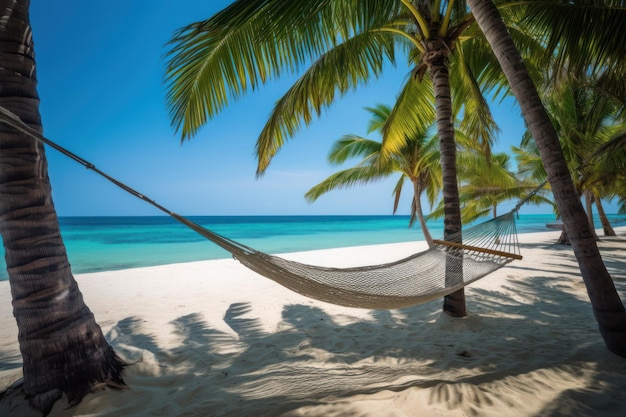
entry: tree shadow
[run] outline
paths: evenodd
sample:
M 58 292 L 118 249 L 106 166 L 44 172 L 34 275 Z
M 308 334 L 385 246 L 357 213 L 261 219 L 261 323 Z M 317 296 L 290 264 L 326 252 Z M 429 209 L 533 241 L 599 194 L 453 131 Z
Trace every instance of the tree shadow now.
M 21 368 L 22 364 L 22 360 L 21 356 L 19 352 L 11 351 L 6 351 L 0 350 L 0 370 L 9 370 L 14 369 Z
M 177 340 L 176 347 L 168 348 L 159 343 L 156 337 L 143 331 L 141 320 L 131 317 L 120 321 L 109 334 L 116 350 L 135 363 L 129 370 L 128 383 L 149 408 L 146 395 L 171 397 L 163 413 L 223 416 L 240 414 L 242 410 L 254 410 L 257 416 L 295 415 L 297 409 L 324 407 L 325 414 L 333 415 L 333 404 L 342 404 L 342 410 L 350 409 L 350 399 L 382 392 L 398 393 L 414 389 L 428 390 L 428 402 L 449 408 L 464 407 L 464 413 L 479 415 L 482 408 L 513 405 L 530 396 L 542 395 L 552 377 L 571 387 L 558 396 L 549 408 L 540 411 L 537 416 L 553 416 L 566 409 L 572 415 L 584 416 L 608 397 L 626 406 L 622 387 L 626 380 L 626 361 L 611 354 L 605 349 L 595 327 L 589 304 L 571 291 L 571 277 L 536 276 L 531 279 L 511 279 L 499 290 L 470 289 L 468 299 L 471 315 L 464 319 L 453 319 L 440 312 L 439 301 L 400 310 L 372 311 L 369 319 L 343 323 L 319 306 L 299 304 L 285 305 L 279 331 L 265 332 L 250 303 L 232 303 L 223 319 L 234 334 L 211 328 L 200 314 L 184 315 L 171 322 L 170 336 Z M 117 393 L 106 401 L 110 415 L 132 409 L 110 405 L 132 403 L 132 394 Z

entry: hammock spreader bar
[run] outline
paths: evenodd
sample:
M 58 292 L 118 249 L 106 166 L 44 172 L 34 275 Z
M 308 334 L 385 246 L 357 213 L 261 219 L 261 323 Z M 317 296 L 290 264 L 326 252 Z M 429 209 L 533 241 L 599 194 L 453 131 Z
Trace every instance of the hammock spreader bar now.
M 469 245 L 464 244 L 460 243 L 446 241 L 437 239 L 433 239 L 433 243 L 440 245 L 448 246 L 457 248 L 462 249 L 494 255 L 500 256 L 509 257 L 513 259 L 520 260 L 524 258 L 518 254 L 501 251 Z

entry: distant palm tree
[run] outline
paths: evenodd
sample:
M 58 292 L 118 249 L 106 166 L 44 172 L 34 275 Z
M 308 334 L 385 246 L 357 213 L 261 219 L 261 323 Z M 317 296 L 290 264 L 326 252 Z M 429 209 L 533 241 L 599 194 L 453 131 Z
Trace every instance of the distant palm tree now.
M 616 109 L 605 97 L 583 87 L 578 83 L 572 80 L 565 83 L 548 98 L 546 108 L 551 116 L 564 150 L 564 154 L 572 172 L 575 186 L 585 199 L 587 213 L 592 231 L 595 235 L 595 227 L 593 217 L 593 205 L 596 199 L 599 199 L 599 189 L 597 179 L 599 172 L 597 165 L 590 163 L 594 151 L 606 138 L 606 125 L 612 121 Z
M 626 114 L 622 114 L 620 118 L 614 121 L 620 124 L 608 126 L 606 134 L 606 139 L 595 151 L 590 158 L 589 164 L 595 168 L 592 177 L 589 182 L 596 194 L 595 201 L 599 216 L 605 236 L 615 236 L 616 234 L 611 225 L 605 213 L 602 204 L 602 199 L 606 199 L 611 200 L 615 198 L 621 201 L 626 200 L 626 118 Z
M 431 248 L 434 243 L 427 226 L 421 203 L 422 194 L 426 192 L 432 205 L 441 189 L 441 176 L 436 136 L 429 136 L 430 129 L 423 131 L 417 131 L 405 140 L 403 146 L 396 151 L 383 155 L 381 142 L 376 141 L 354 135 L 347 135 L 335 142 L 328 156 L 329 162 L 335 165 L 340 165 L 350 158 L 364 158 L 356 166 L 337 172 L 310 189 L 304 196 L 310 201 L 315 201 L 322 195 L 333 190 L 374 182 L 399 173 L 400 176 L 393 191 L 394 202 L 393 213 L 397 210 L 403 186 L 406 180 L 412 182 L 413 194 L 409 227 L 418 219 L 426 241 Z M 372 114 L 368 133 L 382 129 L 391 111 L 390 106 L 378 105 L 373 108 L 365 108 Z
M 600 145 L 592 157 L 592 163 L 600 169 L 599 180 L 604 191 L 604 195 L 609 199 L 618 198 L 618 214 L 626 214 L 626 127 L 611 134 L 609 139 L 604 144 Z M 626 114 L 622 114 L 621 121 L 626 125 Z
M 561 142 L 565 158 L 571 171 L 576 189 L 585 199 L 587 215 L 594 235 L 595 227 L 593 217 L 593 203 L 596 205 L 606 235 L 615 235 L 601 204 L 601 199 L 608 194 L 613 182 L 619 178 L 611 173 L 610 165 L 598 159 L 597 150 L 614 136 L 614 132 L 620 132 L 626 129 L 626 124 L 615 117 L 619 105 L 609 96 L 598 94 L 592 80 L 568 78 L 562 76 L 560 82 L 548 81 L 543 89 L 544 93 L 544 102 Z
M 536 142 L 561 215 L 580 268 L 600 331 L 608 348 L 622 357 L 626 357 L 626 310 L 617 292 L 613 281 L 604 264 L 570 175 L 568 167 L 560 147 L 559 139 L 535 87 L 498 11 L 491 0 L 466 0 L 477 22 L 492 47 L 509 82 L 513 93 L 518 101 L 527 124 Z M 578 22 L 576 29 L 556 33 L 568 35 L 559 50 L 564 53 L 568 44 L 586 44 L 588 49 L 571 54 L 570 61 L 607 56 L 615 61 L 599 59 L 599 66 L 614 64 L 624 67 L 624 53 L 613 54 L 611 44 L 619 51 L 623 51 L 624 41 L 615 39 L 615 33 L 622 33 L 625 9 L 617 10 L 611 8 L 575 9 L 561 8 L 556 17 L 561 21 Z M 556 26 L 548 25 L 550 31 Z M 560 6 L 557 1 L 552 4 Z
M 121 370 L 123 365 L 107 342 L 92 313 L 86 305 L 71 272 L 52 199 L 44 146 L 30 137 L 0 122 L 0 226 L 13 301 L 13 311 L 19 331 L 19 343 L 23 361 L 23 389 L 34 407 L 46 414 L 64 393 L 71 404 L 77 403 L 97 385 L 108 384 L 116 386 L 122 385 Z M 32 35 L 29 20 L 29 1 L 0 0 L 0 58 L 3 69 L 0 73 L 0 105 L 17 115 L 34 129 L 42 131 L 41 125 Z

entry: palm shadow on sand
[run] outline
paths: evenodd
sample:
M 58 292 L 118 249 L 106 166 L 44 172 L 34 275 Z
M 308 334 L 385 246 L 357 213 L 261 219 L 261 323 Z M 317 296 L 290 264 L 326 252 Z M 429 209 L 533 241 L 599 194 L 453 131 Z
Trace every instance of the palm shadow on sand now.
M 326 407 L 327 415 L 333 415 L 332 405 L 343 404 L 343 413 L 355 396 L 384 392 L 399 393 L 414 388 L 429 389 L 429 401 L 455 408 L 468 399 L 478 410 L 496 405 L 514 407 L 517 393 L 541 395 L 548 388 L 542 380 L 546 373 L 556 373 L 573 387 L 559 394 L 548 408 L 538 412 L 538 416 L 568 415 L 581 416 L 597 413 L 613 401 L 626 406 L 622 385 L 625 381 L 626 362 L 606 350 L 596 328 L 589 302 L 567 290 L 579 284 L 571 279 L 578 271 L 566 249 L 557 253 L 554 262 L 561 277 L 536 275 L 529 279 L 509 278 L 507 285 L 499 290 L 472 289 L 468 296 L 469 318 L 453 319 L 441 314 L 439 301 L 400 310 L 372 312 L 369 320 L 346 322 L 328 314 L 320 307 L 298 304 L 284 306 L 280 328 L 272 332 L 265 331 L 249 303 L 233 303 L 226 312 L 223 320 L 234 333 L 212 329 L 199 313 L 182 316 L 170 323 L 172 336 L 180 341 L 175 349 L 161 348 L 154 335 L 144 334 L 139 319 L 128 318 L 118 323 L 111 333 L 114 348 L 131 359 L 140 352 L 158 363 L 161 375 L 154 375 L 151 367 L 142 368 L 141 363 L 129 369 L 129 382 L 133 391 L 149 389 L 163 395 L 172 390 L 199 393 L 188 397 L 192 404 L 171 404 L 172 411 L 190 408 L 194 413 L 218 416 L 236 413 L 238 403 L 260 416 L 296 415 L 294 410 L 304 407 Z M 626 282 L 619 276 L 615 283 L 623 293 Z M 167 380 L 154 386 L 154 376 Z M 619 263 L 608 261 L 608 268 L 617 268 Z
M 564 248 L 547 261 L 555 265 L 556 275 L 534 270 L 531 278 L 521 279 L 514 276 L 517 266 L 510 266 L 507 285 L 497 289 L 471 288 L 468 292 L 469 318 L 453 319 L 441 313 L 439 301 L 400 310 L 372 311 L 367 320 L 352 320 L 330 315 L 320 306 L 300 304 L 286 305 L 282 311 L 282 320 L 277 329 L 268 332 L 255 315 L 255 306 L 248 303 L 232 303 L 222 318 L 230 331 L 214 329 L 200 313 L 179 316 L 157 335 L 149 332 L 142 319 L 130 316 L 120 321 L 106 334 L 112 345 L 130 364 L 125 378 L 131 390 L 121 392 L 107 391 L 86 397 L 84 401 L 92 405 L 107 404 L 97 415 L 137 415 L 137 409 L 144 410 L 143 415 L 195 415 L 230 416 L 254 409 L 256 416 L 298 415 L 303 408 L 321 410 L 316 415 L 365 415 L 351 406 L 354 401 L 369 395 L 387 398 L 416 390 L 427 390 L 427 402 L 451 409 L 465 406 L 464 412 L 480 414 L 480 410 L 494 406 L 515 409 L 517 397 L 539 396 L 552 388 L 545 385 L 546 376 L 558 374 L 558 378 L 571 388 L 558 393 L 549 406 L 538 411 L 537 416 L 569 415 L 574 416 L 602 415 L 602 410 L 625 407 L 626 361 L 607 351 L 598 333 L 588 300 L 569 290 L 582 283 L 572 279 L 580 274 L 568 248 Z M 622 295 L 626 289 L 623 267 L 625 263 L 607 250 L 606 263 Z M 58 414 L 70 416 L 73 412 L 69 409 Z

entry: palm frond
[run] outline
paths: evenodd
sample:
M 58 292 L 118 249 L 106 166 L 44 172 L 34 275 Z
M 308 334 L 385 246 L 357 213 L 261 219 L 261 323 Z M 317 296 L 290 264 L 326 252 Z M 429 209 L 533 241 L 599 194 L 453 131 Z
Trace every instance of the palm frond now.
M 350 158 L 354 158 L 361 157 L 365 158 L 375 154 L 380 154 L 381 146 L 380 142 L 355 135 L 345 135 L 335 142 L 331 148 L 328 157 L 329 162 L 334 165 L 338 165 L 343 163 Z
M 393 209 L 393 214 L 395 214 L 399 206 L 399 204 L 402 193 L 403 186 L 406 179 L 407 178 L 405 174 L 402 174 L 396 183 L 392 194 L 394 198 Z
M 321 19 L 312 19 L 291 37 L 274 35 L 273 29 L 280 27 L 279 23 L 291 19 L 298 19 L 317 10 L 325 10 L 328 0 L 307 1 L 308 11 L 298 10 L 292 2 L 281 0 L 254 0 L 249 1 L 236 1 L 209 19 L 183 27 L 174 36 L 170 43 L 166 73 L 166 98 L 172 123 L 176 130 L 181 131 L 183 140 L 194 135 L 201 126 L 227 106 L 231 98 L 235 100 L 248 91 L 275 77 L 283 70 L 295 72 L 301 64 L 327 49 L 337 41 L 335 31 L 327 32 Z M 303 33 L 316 34 L 305 39 Z
M 392 174 L 393 170 L 383 169 L 378 170 L 366 165 L 361 165 L 343 170 L 333 174 L 321 182 L 310 189 L 305 195 L 307 201 L 312 202 L 316 200 L 322 195 L 334 190 L 348 188 L 358 185 L 362 185 L 380 180 Z
M 517 161 L 518 167 L 518 175 L 524 178 L 531 178 L 540 183 L 547 179 L 547 174 L 544 167 L 537 148 L 533 140 L 522 147 L 511 147 L 512 151 Z
M 401 148 L 405 143 L 407 138 L 419 133 L 427 132 L 433 124 L 435 120 L 434 95 L 432 85 L 428 78 L 424 78 L 421 82 L 418 79 L 408 76 L 388 118 L 386 123 L 382 130 L 383 138 L 383 146 L 382 150 L 384 154 L 391 153 L 399 153 Z
M 491 147 L 495 139 L 498 129 L 484 94 L 487 91 L 498 85 L 493 82 L 501 83 L 506 82 L 502 77 L 500 68 L 487 45 L 475 38 L 459 45 L 453 61 L 455 71 L 451 71 L 451 83 L 454 87 L 454 103 L 457 114 L 462 110 L 463 114 L 459 127 L 477 142 L 485 155 L 489 155 Z
M 462 205 L 461 209 L 463 222 L 467 223 L 495 211 L 497 206 L 505 202 L 513 200 L 519 200 L 527 195 L 528 191 L 527 184 L 519 181 L 509 168 L 510 164 L 510 156 L 504 153 L 494 153 L 489 161 L 481 155 L 468 150 L 458 153 L 457 163 L 459 168 L 458 173 L 460 179 L 459 192 L 459 199 Z M 431 213 L 431 217 L 436 218 L 444 215 L 443 204 L 441 204 Z
M 310 67 L 275 105 L 266 124 L 257 140 L 256 147 L 258 162 L 257 174 L 260 175 L 265 171 L 273 157 L 289 138 L 297 132 L 303 124 L 308 125 L 312 121 L 314 116 L 320 116 L 323 108 L 330 106 L 335 99 L 363 84 L 372 78 L 380 75 L 385 61 L 395 62 L 393 40 L 388 33 L 376 32 L 369 32 L 349 39 L 324 54 L 310 66 Z
M 626 43 L 619 34 L 623 33 L 626 20 L 626 3 L 622 0 L 601 0 L 573 2 L 564 0 L 538 0 L 527 3 L 527 20 L 535 29 L 539 37 L 545 40 L 548 54 L 556 56 L 557 67 L 567 66 L 581 75 L 590 72 L 602 72 L 608 69 L 618 74 L 626 73 L 626 63 L 623 58 L 626 54 Z
M 172 124 L 177 131 L 181 131 L 183 140 L 192 137 L 204 123 L 216 115 L 233 100 L 284 73 L 297 73 L 304 64 L 311 62 L 340 43 L 360 33 L 381 27 L 389 21 L 400 8 L 396 1 L 384 0 L 359 4 L 355 1 L 311 0 L 304 2 L 295 2 L 291 0 L 237 0 L 209 19 L 186 26 L 175 33 L 169 45 L 168 60 L 165 78 L 167 103 Z
M 620 74 L 616 74 L 609 72 L 605 72 L 600 75 L 594 86 L 596 90 L 613 99 L 621 105 L 620 113 L 623 115 L 626 111 L 626 73 Z
M 383 128 L 391 112 L 390 106 L 382 104 L 378 104 L 373 107 L 367 107 L 365 108 L 371 115 L 367 130 L 368 133 L 371 133 L 375 131 L 382 131 Z
M 604 157 L 608 157 L 612 154 L 622 151 L 626 151 L 626 128 L 607 139 L 607 141 L 597 148 L 592 157 L 595 159 Z
M 619 199 L 618 206 L 618 214 L 622 215 L 626 215 L 626 197 L 623 197 Z

